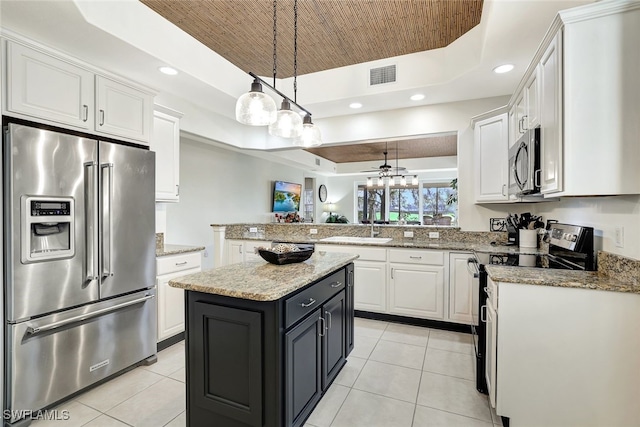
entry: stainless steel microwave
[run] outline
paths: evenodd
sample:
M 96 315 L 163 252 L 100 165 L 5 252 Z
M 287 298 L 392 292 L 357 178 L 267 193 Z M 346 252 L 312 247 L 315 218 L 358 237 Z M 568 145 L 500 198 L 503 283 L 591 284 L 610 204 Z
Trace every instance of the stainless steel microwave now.
M 527 130 L 509 150 L 509 195 L 521 196 L 540 192 L 540 188 L 541 170 L 540 165 L 540 127 Z

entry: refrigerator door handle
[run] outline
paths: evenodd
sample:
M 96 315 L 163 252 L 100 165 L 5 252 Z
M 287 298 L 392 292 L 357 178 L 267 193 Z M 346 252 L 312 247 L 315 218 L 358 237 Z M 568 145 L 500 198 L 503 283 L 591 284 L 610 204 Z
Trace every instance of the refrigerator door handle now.
M 113 187 L 113 163 L 101 164 L 102 178 L 102 219 L 101 224 L 102 246 L 101 273 L 102 277 L 109 277 L 114 275 L 112 266 L 113 252 L 113 219 L 112 215 Z M 108 172 L 108 177 L 105 181 L 104 175 L 105 171 Z
M 33 327 L 29 326 L 26 330 L 26 335 L 34 335 L 54 330 L 64 326 L 90 319 L 122 309 L 126 307 L 144 302 L 155 297 L 153 294 L 146 294 L 144 297 L 129 301 L 110 307 L 105 308 L 89 313 L 76 316 L 56 322 L 51 323 L 46 325 Z
M 85 248 L 86 280 L 88 281 L 97 280 L 98 263 L 97 248 L 97 228 L 97 206 L 96 187 L 97 177 L 96 162 L 91 161 L 84 163 L 85 171 L 85 212 L 87 213 L 85 221 Z

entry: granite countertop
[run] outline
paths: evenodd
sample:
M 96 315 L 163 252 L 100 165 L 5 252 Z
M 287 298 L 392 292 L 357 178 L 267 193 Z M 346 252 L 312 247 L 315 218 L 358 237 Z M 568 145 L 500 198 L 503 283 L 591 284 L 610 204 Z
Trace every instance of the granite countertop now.
M 596 271 L 580 271 L 536 268 L 532 267 L 519 267 L 494 265 L 485 266 L 488 275 L 493 281 L 499 282 L 538 285 L 560 287 L 589 289 L 640 294 L 640 284 L 632 282 L 621 281 L 611 276 L 606 275 Z
M 507 245 L 472 242 L 464 242 L 433 239 L 428 240 L 408 238 L 400 239 L 393 239 L 382 244 L 378 243 L 360 242 L 347 242 L 323 241 L 320 239 L 302 238 L 287 236 L 277 237 L 267 240 L 273 242 L 298 243 L 307 243 L 350 246 L 360 246 L 390 248 L 405 248 L 450 250 L 471 252 L 492 253 L 527 254 L 540 254 L 543 252 L 538 249 L 532 248 L 522 248 L 512 245 Z M 265 238 L 246 238 L 243 240 L 250 240 L 267 241 Z
M 228 265 L 174 279 L 169 282 L 170 286 L 187 290 L 233 297 L 257 301 L 275 301 L 315 281 L 352 262 L 359 255 L 343 253 L 324 253 L 316 252 L 307 260 L 300 263 L 281 265 L 276 265 L 260 260 Z
M 156 247 L 156 257 L 160 257 L 163 256 L 180 254 L 184 253 L 197 252 L 205 250 L 205 247 L 201 246 L 176 245 L 172 244 L 165 244 L 160 248 Z

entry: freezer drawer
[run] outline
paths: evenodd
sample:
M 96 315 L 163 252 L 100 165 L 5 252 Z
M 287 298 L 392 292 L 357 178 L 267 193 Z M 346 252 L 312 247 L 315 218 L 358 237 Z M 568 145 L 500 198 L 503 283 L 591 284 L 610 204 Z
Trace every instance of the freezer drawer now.
M 6 400 L 10 410 L 38 410 L 62 399 L 75 392 L 155 354 L 156 350 L 156 289 L 146 290 L 38 319 L 7 326 L 7 350 L 12 357 L 8 358 Z

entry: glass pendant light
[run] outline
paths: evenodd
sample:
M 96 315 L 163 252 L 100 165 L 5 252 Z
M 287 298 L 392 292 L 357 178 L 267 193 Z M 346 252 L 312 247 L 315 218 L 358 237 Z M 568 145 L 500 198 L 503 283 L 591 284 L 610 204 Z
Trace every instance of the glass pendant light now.
M 300 138 L 296 141 L 296 145 L 300 145 L 304 147 L 313 147 L 318 146 L 322 144 L 321 135 L 320 129 L 312 123 L 311 116 L 309 115 L 305 115 L 302 126 L 302 132 Z
M 418 185 L 418 180 L 417 175 L 414 175 L 412 179 L 412 185 Z
M 407 182 L 405 176 L 402 176 L 401 179 L 401 184 L 402 186 L 406 186 L 407 184 Z
M 277 112 L 277 116 L 275 121 L 269 125 L 269 133 L 272 135 L 287 138 L 297 138 L 301 136 L 303 132 L 303 121 L 300 115 L 291 110 L 291 105 L 288 99 L 284 98 L 282 102 L 281 109 Z
M 255 126 L 262 126 L 269 125 L 276 120 L 276 105 L 273 99 L 267 95 L 262 90 L 262 86 L 256 78 L 251 86 L 251 91 L 238 98 L 236 105 L 236 120 L 243 124 Z
M 378 180 L 378 186 L 383 186 L 384 182 L 382 177 L 379 177 Z
M 373 182 L 371 177 L 368 177 L 367 180 L 367 187 L 371 187 L 373 186 Z
M 391 186 L 395 185 L 395 180 L 393 176 L 392 175 L 389 179 L 389 185 Z

